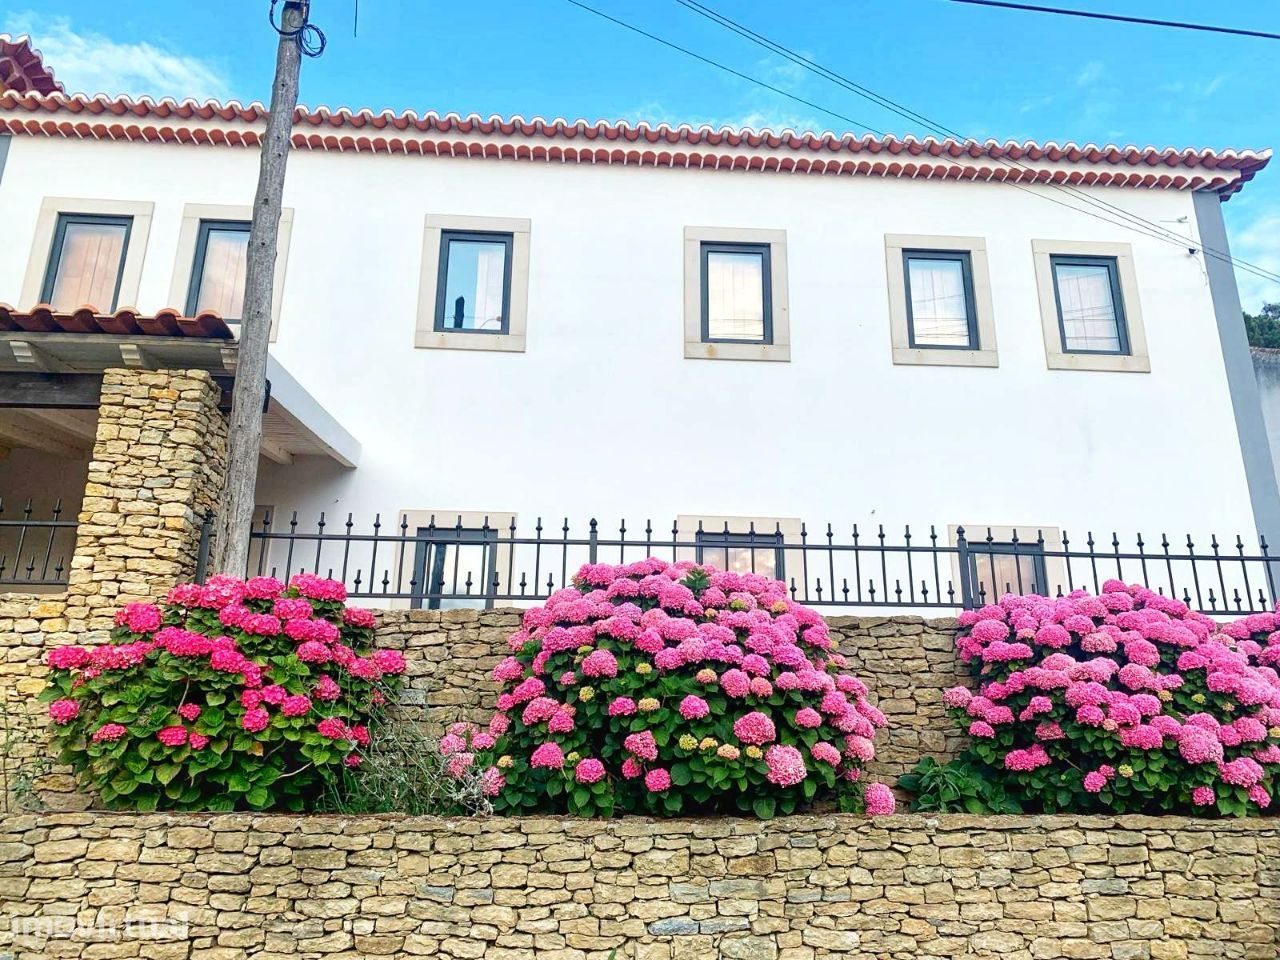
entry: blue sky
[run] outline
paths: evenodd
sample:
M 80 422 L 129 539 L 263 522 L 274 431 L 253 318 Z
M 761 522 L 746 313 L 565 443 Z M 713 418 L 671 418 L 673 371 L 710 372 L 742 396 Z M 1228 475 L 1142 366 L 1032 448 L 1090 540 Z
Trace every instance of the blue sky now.
M 706 0 L 708 5 L 862 84 L 968 136 L 1222 147 L 1280 147 L 1280 42 L 970 7 L 938 0 L 792 0 Z M 924 134 L 928 132 L 738 37 L 668 0 L 584 0 L 589 4 L 858 122 L 854 124 L 737 79 L 599 19 L 561 0 L 360 0 L 358 37 L 352 35 L 354 0 L 313 0 L 313 19 L 330 37 L 326 55 L 303 66 L 302 101 L 319 105 L 619 119 Z M 266 0 L 225 0 L 213 5 L 161 0 L 0 0 L 0 32 L 29 33 L 69 90 L 250 100 L 268 97 L 275 38 L 265 21 Z M 1280 273 L 1280 166 L 1279 160 L 1225 206 L 1234 254 Z M 1279 31 L 1280 11 L 1271 0 L 1063 0 L 1062 6 Z M 1246 308 L 1280 298 L 1280 286 L 1239 274 Z

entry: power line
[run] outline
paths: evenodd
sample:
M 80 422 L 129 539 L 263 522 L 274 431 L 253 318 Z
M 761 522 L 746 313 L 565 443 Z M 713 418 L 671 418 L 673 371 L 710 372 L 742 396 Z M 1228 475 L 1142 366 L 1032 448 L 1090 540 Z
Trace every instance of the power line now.
M 977 140 L 945 126 L 889 98 L 883 96 L 754 31 L 696 0 L 676 0 L 682 5 L 696 13 L 809 70 L 877 104 L 906 119 L 943 136 L 956 138 L 964 144 L 977 144 Z M 1116 214 L 1149 232 L 1153 230 L 1173 238 L 1181 245 L 1185 243 L 1186 238 L 1113 204 L 1065 185 L 1047 184 L 1057 190 L 1071 194 L 1091 206 Z M 991 157 L 996 162 L 1030 172 L 1039 172 L 1034 168 L 1013 158 Z
M 977 141 L 928 118 L 906 106 L 865 87 L 721 14 L 697 0 L 676 0 L 682 5 L 694 12 L 811 71 L 913 122 L 923 124 L 926 128 L 957 139 L 966 144 L 977 144 Z M 1049 183 L 1044 185 L 1071 196 L 1100 211 L 1122 217 L 1125 223 L 1059 201 L 1010 181 L 1010 186 L 1067 208 L 1184 248 L 1192 244 L 1188 238 L 1107 201 L 1066 185 Z M 1280 276 L 1257 265 L 1233 257 L 1228 253 L 1198 244 L 1206 254 L 1263 279 L 1280 283 Z M 997 162 L 1031 172 L 1040 171 L 1013 158 L 991 157 Z
M 1005 0 L 949 0 L 952 2 L 980 6 L 1078 17 L 1083 18 L 1226 34 L 1274 40 L 1280 40 L 1280 34 L 1237 28 L 1130 16 L 1012 2 Z

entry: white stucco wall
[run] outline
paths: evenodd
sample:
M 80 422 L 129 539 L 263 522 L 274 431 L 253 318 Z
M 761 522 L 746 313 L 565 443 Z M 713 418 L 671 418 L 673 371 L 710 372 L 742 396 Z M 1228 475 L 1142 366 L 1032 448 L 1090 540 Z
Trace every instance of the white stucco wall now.
M 1032 196 L 1050 190 L 993 184 L 670 170 L 301 152 L 291 157 L 285 203 L 296 209 L 276 356 L 364 445 L 357 471 L 302 460 L 263 473 L 259 502 L 303 511 L 393 516 L 402 509 L 514 512 L 521 519 L 599 516 L 613 530 L 619 518 L 668 530 L 676 514 L 799 517 L 818 529 L 827 523 L 947 528 L 948 524 L 1050 525 L 1082 533 L 1252 534 L 1253 522 L 1205 273 L 1197 256 Z M 41 200 L 51 195 L 152 200 L 156 205 L 137 306 L 148 312 L 167 305 L 183 203 L 249 204 L 257 173 L 257 154 L 249 150 L 73 142 L 15 138 L 0 192 L 0 219 L 8 239 L 0 258 L 0 301 L 17 299 Z M 413 348 L 424 216 L 430 213 L 530 218 L 532 244 L 527 352 L 510 354 Z M 786 229 L 789 247 L 791 359 L 787 364 L 683 359 L 682 229 L 687 225 Z M 885 233 L 986 237 L 999 348 L 998 369 L 896 366 L 891 361 L 884 247 Z M 1149 374 L 1047 370 L 1031 250 L 1032 239 L 1119 241 L 1133 244 L 1152 370 Z M 1097 195 L 1174 229 L 1195 231 L 1192 197 L 1179 191 L 1110 189 Z

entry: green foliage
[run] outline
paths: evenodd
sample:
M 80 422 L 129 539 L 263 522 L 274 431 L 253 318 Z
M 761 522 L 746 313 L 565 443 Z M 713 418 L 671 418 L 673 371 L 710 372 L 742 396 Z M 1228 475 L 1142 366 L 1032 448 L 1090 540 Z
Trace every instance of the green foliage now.
M 415 723 L 404 721 L 387 721 L 369 745 L 359 750 L 360 765 L 344 772 L 342 778 L 331 785 L 323 804 L 323 809 L 346 814 L 402 813 L 409 815 L 461 816 L 492 814 L 492 808 L 484 793 L 478 770 L 470 769 L 455 775 L 448 770 L 448 760 L 440 753 L 437 741 L 426 736 Z
M 1265 303 L 1257 316 L 1244 312 L 1243 317 L 1250 346 L 1274 349 L 1280 349 L 1280 303 Z
M 918 812 L 1015 814 L 1023 811 L 1019 801 L 1007 793 L 998 773 L 970 755 L 964 755 L 944 765 L 931 756 L 921 760 L 912 772 L 899 778 L 898 786 L 912 794 L 911 809 Z

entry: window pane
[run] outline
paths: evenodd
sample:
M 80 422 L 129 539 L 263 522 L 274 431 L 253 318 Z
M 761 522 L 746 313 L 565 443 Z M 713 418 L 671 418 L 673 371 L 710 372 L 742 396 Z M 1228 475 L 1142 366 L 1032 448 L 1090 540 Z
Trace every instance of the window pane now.
M 507 244 L 501 241 L 490 241 L 453 239 L 448 241 L 443 326 L 445 330 L 460 329 L 501 332 L 504 326 L 503 306 Z
M 755 536 L 754 552 L 748 535 L 702 534 L 696 537 L 700 547 L 700 562 L 715 566 L 736 573 L 753 573 L 774 578 L 779 576 L 779 554 L 778 545 L 782 542 L 775 536 Z
M 749 251 L 737 252 L 707 251 L 707 308 L 708 336 L 712 339 L 752 340 L 763 341 L 765 337 L 764 310 L 764 258 L 762 253 Z
M 123 258 L 127 228 L 126 223 L 101 223 L 67 222 L 64 226 L 60 253 L 48 299 L 53 308 L 60 311 L 69 311 L 87 303 L 100 311 L 110 312 L 116 308 L 116 290 Z
M 1118 321 L 1109 267 L 1103 264 L 1071 264 L 1059 263 L 1054 265 L 1064 332 L 1064 348 L 1069 351 L 1095 351 L 1120 352 L 1121 346 Z
M 913 256 L 908 259 L 909 283 L 914 344 L 918 345 L 969 347 L 971 343 L 963 264 L 957 259 L 934 259 Z
M 1034 554 L 992 553 L 993 554 L 974 554 L 973 562 L 976 569 L 973 586 L 975 593 L 983 602 L 992 603 L 1007 593 L 1020 594 L 1047 594 L 1046 584 L 1040 582 L 1041 576 L 1039 558 Z
M 204 257 L 194 309 L 195 314 L 205 310 L 213 310 L 226 320 L 242 319 L 246 276 L 246 263 L 249 235 L 247 230 L 228 228 L 209 228 L 207 234 Z
M 497 532 L 493 530 L 446 528 L 418 528 L 417 537 L 421 538 L 416 548 L 412 588 L 407 583 L 402 589 L 417 596 L 436 594 L 427 600 L 427 606 L 432 609 L 487 608 L 494 602 L 486 597 L 493 592 L 493 581 L 496 570 L 496 548 Z M 421 607 L 421 600 L 414 600 L 413 607 Z M 440 598 L 442 594 L 455 596 Z

